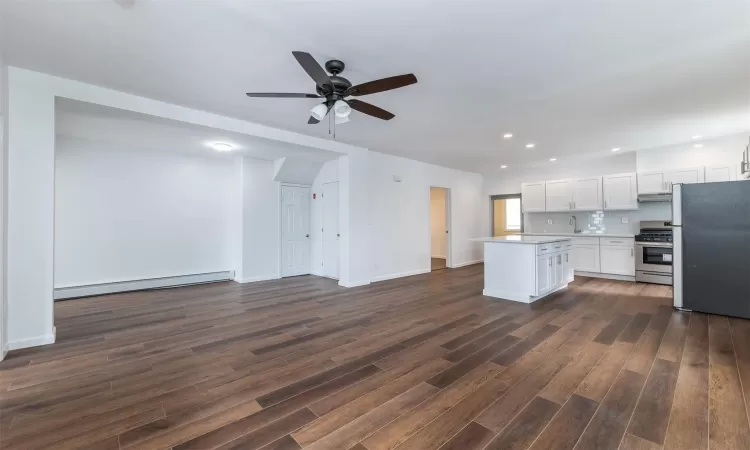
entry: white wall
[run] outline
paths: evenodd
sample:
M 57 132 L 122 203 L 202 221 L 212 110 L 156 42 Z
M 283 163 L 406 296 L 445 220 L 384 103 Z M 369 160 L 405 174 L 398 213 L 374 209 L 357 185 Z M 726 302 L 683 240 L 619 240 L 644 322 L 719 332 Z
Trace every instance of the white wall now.
M 430 224 L 431 246 L 431 257 L 438 258 L 447 258 L 446 214 L 446 194 L 444 188 L 430 188 Z
M 242 214 L 242 275 L 236 279 L 241 282 L 249 282 L 280 278 L 280 183 L 273 181 L 274 171 L 274 162 L 243 157 Z
M 322 275 L 323 255 L 322 224 L 323 226 L 323 200 L 321 197 L 323 190 L 323 183 L 339 182 L 339 159 L 324 163 L 314 180 L 311 187 L 311 192 L 317 197 L 311 200 L 311 239 L 312 243 L 311 258 L 311 263 L 312 273 L 318 275 Z
M 231 191 L 239 189 L 234 183 L 232 160 L 116 147 L 112 145 L 58 137 L 56 144 L 55 177 L 55 255 L 54 278 L 56 288 L 233 270 L 234 231 Z
M 6 267 L 6 233 L 7 203 L 6 199 L 7 191 L 6 187 L 7 181 L 7 132 L 8 107 L 7 102 L 8 98 L 7 93 L 7 69 L 2 51 L 2 46 L 0 46 L 0 361 L 3 359 L 7 351 L 7 324 L 6 317 L 7 303 L 5 275 Z M 0 17 L 0 26 L 2 26 L 1 19 Z
M 482 188 L 482 175 L 451 169 L 370 151 L 369 166 L 370 187 L 372 194 L 369 202 L 371 223 L 369 237 L 371 244 L 371 277 L 374 281 L 430 271 L 430 186 L 450 188 L 451 202 L 451 220 L 449 237 L 452 247 L 452 266 L 460 266 L 481 260 L 481 245 L 468 240 L 481 234 L 478 222 Z M 402 182 L 394 182 L 394 175 L 401 177 Z

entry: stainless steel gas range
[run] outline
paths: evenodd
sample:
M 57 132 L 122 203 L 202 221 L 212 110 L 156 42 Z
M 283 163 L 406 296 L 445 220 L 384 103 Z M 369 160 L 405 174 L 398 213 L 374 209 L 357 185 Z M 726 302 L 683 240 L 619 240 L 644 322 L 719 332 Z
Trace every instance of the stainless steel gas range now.
M 673 285 L 673 235 L 671 222 L 649 221 L 640 222 L 641 229 L 639 234 L 635 236 L 636 264 L 636 281 L 650 283 L 669 285 Z

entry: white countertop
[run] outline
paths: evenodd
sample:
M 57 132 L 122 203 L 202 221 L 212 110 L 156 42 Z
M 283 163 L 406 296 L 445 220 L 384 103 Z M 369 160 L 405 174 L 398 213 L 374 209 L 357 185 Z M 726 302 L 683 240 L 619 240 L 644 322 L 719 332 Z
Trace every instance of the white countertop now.
M 634 238 L 634 234 L 610 233 L 521 233 L 520 236 L 554 236 L 575 237 L 579 237 L 594 238 L 598 237 L 611 238 Z
M 570 238 L 557 236 L 558 237 L 550 236 L 539 236 L 517 235 L 508 236 L 486 237 L 470 239 L 471 241 L 491 243 L 503 243 L 526 244 L 546 244 L 548 243 L 570 241 Z

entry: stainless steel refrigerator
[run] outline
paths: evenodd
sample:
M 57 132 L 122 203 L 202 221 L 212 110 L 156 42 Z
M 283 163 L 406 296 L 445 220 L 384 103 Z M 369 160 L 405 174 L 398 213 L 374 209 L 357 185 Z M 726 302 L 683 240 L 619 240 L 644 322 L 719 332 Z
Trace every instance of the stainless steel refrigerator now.
M 682 309 L 750 319 L 750 181 L 733 181 L 712 183 L 675 185 L 673 190 L 674 278 L 674 306 Z

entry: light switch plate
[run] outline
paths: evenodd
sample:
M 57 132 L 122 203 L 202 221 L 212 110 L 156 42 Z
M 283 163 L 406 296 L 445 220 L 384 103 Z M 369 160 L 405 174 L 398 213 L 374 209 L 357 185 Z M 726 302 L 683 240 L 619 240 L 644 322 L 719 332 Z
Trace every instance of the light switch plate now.
M 553 219 L 549 219 L 548 218 L 547 223 L 551 225 L 554 222 Z
M 621 223 L 624 224 L 628 224 L 629 222 L 629 218 L 627 217 L 621 217 Z

